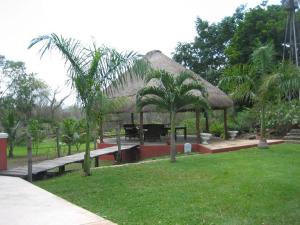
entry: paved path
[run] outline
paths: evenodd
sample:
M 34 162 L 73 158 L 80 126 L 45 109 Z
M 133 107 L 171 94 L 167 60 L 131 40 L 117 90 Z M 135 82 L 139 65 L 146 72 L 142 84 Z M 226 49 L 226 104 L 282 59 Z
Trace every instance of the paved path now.
M 34 185 L 20 178 L 0 176 L 0 225 L 111 225 L 116 224 L 73 204 Z
M 212 150 L 218 150 L 222 149 L 231 148 L 237 147 L 241 149 L 245 147 L 255 146 L 258 144 L 259 140 L 251 140 L 238 139 L 234 140 L 230 140 L 219 142 L 213 142 L 204 146 Z M 267 140 L 268 144 L 272 144 L 281 143 L 284 141 L 280 140 L 276 140 L 272 139 L 274 140 Z
M 55 168 L 61 168 L 63 172 L 64 170 L 64 166 L 68 164 L 73 163 L 83 162 L 84 158 L 84 152 L 80 153 L 58 158 L 51 160 L 46 160 L 38 163 L 34 163 L 32 167 L 32 174 L 35 175 L 42 173 Z M 9 169 L 5 171 L 0 171 L 0 175 L 15 176 L 19 177 L 26 178 L 28 174 L 28 170 L 27 166 L 20 166 L 22 167 L 17 167 Z M 91 159 L 99 157 L 99 156 L 117 152 L 119 147 L 115 146 L 111 146 L 113 147 L 108 147 L 103 149 L 99 149 L 91 151 L 90 154 Z M 136 145 L 122 145 L 121 147 L 121 151 L 123 151 L 136 148 L 138 146 Z

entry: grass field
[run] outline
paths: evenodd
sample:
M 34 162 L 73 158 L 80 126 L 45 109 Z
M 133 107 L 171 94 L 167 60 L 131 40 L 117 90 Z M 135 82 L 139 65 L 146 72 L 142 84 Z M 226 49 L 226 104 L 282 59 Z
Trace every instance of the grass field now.
M 95 169 L 91 177 L 82 177 L 79 172 L 70 173 L 63 176 L 43 181 L 36 182 L 35 184 L 72 202 L 119 224 L 211 224 L 241 225 L 245 224 L 284 225 L 300 224 L 300 145 L 284 144 L 272 146 L 269 150 L 259 150 L 255 148 L 227 153 L 195 155 L 178 158 L 177 162 L 172 164 L 167 160 L 123 167 Z

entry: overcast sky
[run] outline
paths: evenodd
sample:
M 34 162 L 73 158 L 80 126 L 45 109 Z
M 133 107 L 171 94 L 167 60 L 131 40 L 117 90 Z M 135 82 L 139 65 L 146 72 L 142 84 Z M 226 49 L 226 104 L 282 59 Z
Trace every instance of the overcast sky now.
M 0 44 L 0 54 L 5 55 L 7 59 L 24 61 L 29 72 L 35 72 L 53 88 L 59 87 L 64 88 L 62 95 L 69 92 L 70 88 L 65 85 L 67 78 L 63 62 L 58 54 L 53 52 L 48 54 L 41 60 L 38 53 L 38 48 L 27 49 L 30 40 L 37 36 L 54 32 L 64 36 L 78 39 L 89 45 L 93 39 L 99 45 L 110 46 L 122 51 L 131 50 L 144 54 L 156 48 L 170 57 L 178 42 L 187 42 L 192 41 L 196 34 L 195 29 L 195 21 L 198 16 L 211 22 L 219 22 L 223 17 L 232 15 L 237 7 L 242 4 L 247 4 L 248 8 L 260 4 L 262 0 L 218 0 L 214 1 L 200 0 L 0 0 L 0 19 L 1 23 Z M 278 4 L 281 0 L 271 0 L 268 2 Z M 73 99 L 69 99 L 68 104 L 72 104 Z

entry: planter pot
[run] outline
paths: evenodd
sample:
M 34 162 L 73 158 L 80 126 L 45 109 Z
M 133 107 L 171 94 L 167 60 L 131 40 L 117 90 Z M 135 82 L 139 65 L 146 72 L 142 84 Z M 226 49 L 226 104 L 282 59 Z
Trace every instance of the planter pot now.
M 201 138 L 202 142 L 202 144 L 207 145 L 208 143 L 208 142 L 212 136 L 212 134 L 210 133 L 200 133 Z
M 229 136 L 230 134 L 231 140 L 235 140 L 236 137 L 239 131 L 228 131 Z

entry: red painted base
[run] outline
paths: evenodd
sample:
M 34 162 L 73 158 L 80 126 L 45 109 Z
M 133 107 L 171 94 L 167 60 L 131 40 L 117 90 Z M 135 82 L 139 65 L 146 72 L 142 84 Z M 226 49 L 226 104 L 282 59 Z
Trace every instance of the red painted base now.
M 168 155 L 170 154 L 170 145 L 145 145 L 139 147 L 139 159 L 141 160 L 149 158 L 153 158 Z M 211 154 L 224 152 L 240 150 L 240 149 L 249 148 L 257 146 L 257 144 L 252 144 L 240 146 L 229 147 L 221 148 L 216 150 L 212 150 L 205 146 L 206 145 L 196 144 L 192 144 L 192 152 L 205 153 L 209 153 Z M 107 154 L 109 155 L 100 156 L 99 160 L 114 160 L 114 156 L 111 154 Z M 184 145 L 179 143 L 176 147 L 177 153 L 183 153 L 184 151 Z M 100 149 L 108 147 L 115 146 L 115 144 L 114 144 L 100 143 L 102 144 L 98 144 L 98 148 Z M 271 144 L 276 144 L 285 143 L 282 141 L 279 141 L 270 143 Z M 127 159 L 125 153 L 122 156 L 123 159 Z
M 7 139 L 5 138 L 0 138 L 0 170 L 7 170 L 7 149 L 6 151 L 7 147 Z

